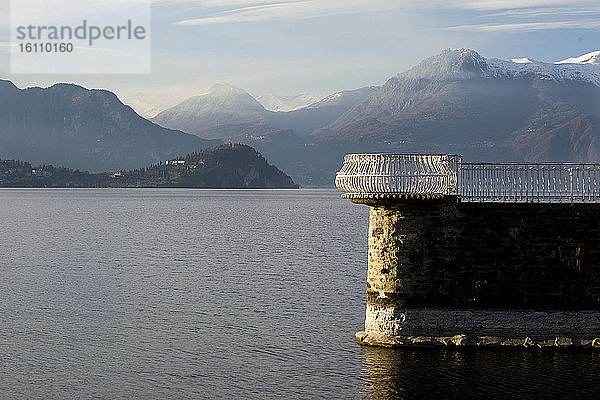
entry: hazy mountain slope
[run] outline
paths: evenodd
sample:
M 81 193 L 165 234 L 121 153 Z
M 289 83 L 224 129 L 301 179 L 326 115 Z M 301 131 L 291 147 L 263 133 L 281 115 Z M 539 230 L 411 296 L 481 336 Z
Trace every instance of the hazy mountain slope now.
M 292 111 L 306 107 L 322 99 L 325 96 L 307 93 L 302 93 L 294 96 L 282 96 L 271 94 L 256 96 L 256 99 L 266 110 L 278 112 L 285 112 Z
M 95 171 L 137 168 L 170 158 L 216 145 L 218 142 L 204 140 L 192 135 L 163 128 L 137 115 L 130 107 L 123 105 L 113 93 L 103 90 L 89 90 L 73 84 L 57 84 L 49 88 L 38 88 L 18 89 L 10 81 L 0 81 L 0 158 L 27 160 L 34 163 L 46 163 L 61 166 Z
M 600 116 L 600 67 L 597 52 L 553 63 L 538 62 L 527 58 L 508 60 L 486 59 L 473 50 L 460 49 L 446 51 L 424 60 L 416 66 L 391 78 L 382 86 L 337 93 L 299 110 L 278 113 L 267 111 L 245 93 L 238 93 L 245 100 L 225 102 L 236 106 L 225 109 L 230 115 L 225 122 L 216 121 L 204 108 L 196 113 L 194 125 L 166 125 L 202 135 L 247 143 L 258 149 L 302 184 L 326 184 L 331 182 L 345 152 L 450 152 L 463 154 L 467 160 L 497 161 L 502 160 L 539 160 L 553 158 L 563 160 L 595 161 L 595 129 L 587 128 L 584 121 L 595 126 L 595 117 Z M 184 121 L 193 110 L 184 106 L 178 107 Z
M 472 50 L 447 50 L 447 51 L 425 60 L 417 66 L 392 78 L 375 93 L 346 112 L 327 128 L 328 134 L 315 140 L 315 144 L 367 144 L 392 147 L 397 151 L 427 149 L 464 152 L 484 160 L 490 153 L 484 148 L 494 148 L 495 156 L 520 158 L 524 153 L 518 151 L 512 138 L 523 131 L 542 133 L 561 126 L 579 115 L 600 115 L 600 89 L 597 84 L 598 66 L 590 64 L 552 64 L 518 61 L 487 60 Z M 565 158 L 574 149 L 564 149 Z
M 209 93 L 191 98 L 157 115 L 153 120 L 168 128 L 179 129 L 199 136 L 250 144 L 304 185 L 330 184 L 344 153 L 381 151 L 396 152 L 446 152 L 461 153 L 469 160 L 563 160 L 596 161 L 600 110 L 600 51 L 551 64 L 524 58 L 510 60 L 486 59 L 471 49 L 447 50 L 424 60 L 416 66 L 391 78 L 382 86 L 339 92 L 300 109 L 287 112 L 268 111 L 253 97 L 241 89 L 226 85 L 216 85 Z M 79 167 L 91 159 L 96 166 L 118 165 L 122 168 L 149 164 L 146 160 L 165 159 L 191 151 L 193 146 L 207 146 L 206 142 L 182 133 L 161 128 L 142 119 L 108 92 L 90 91 L 70 85 L 21 91 L 8 82 L 0 82 L 0 112 L 5 122 L 0 136 L 2 151 L 18 154 L 18 158 Z
M 580 115 L 553 129 L 521 133 L 514 138 L 515 151 L 525 159 L 533 161 L 544 161 L 549 160 L 571 162 L 591 162 L 600 163 L 600 117 L 588 115 Z
M 241 127 L 258 126 L 264 126 L 267 112 L 259 102 L 246 92 L 233 86 L 224 84 L 217 84 L 212 87 L 209 93 L 190 98 L 175 106 L 158 114 L 152 121 L 162 126 L 175 129 L 209 138 L 225 138 L 238 135 L 237 133 Z
M 158 114 L 152 121 L 169 128 L 177 129 L 203 137 L 245 142 L 251 144 L 255 141 L 272 141 L 273 136 L 281 138 L 289 134 L 285 141 L 294 140 L 296 136 L 306 136 L 315 130 L 331 123 L 352 106 L 375 90 L 371 88 L 365 88 L 352 91 L 344 91 L 328 97 L 306 107 L 287 112 L 275 112 L 266 110 L 259 102 L 246 92 L 231 85 L 220 84 L 213 86 L 209 93 L 190 98 L 179 104 Z
M 321 133 L 320 129 L 332 123 L 341 115 L 353 106 L 366 98 L 375 92 L 377 88 L 373 87 L 366 87 L 358 89 L 339 92 L 328 96 L 315 103 L 300 109 L 285 113 L 279 113 L 271 114 L 269 120 L 270 125 L 279 129 L 291 129 L 300 136 L 311 135 L 317 135 Z

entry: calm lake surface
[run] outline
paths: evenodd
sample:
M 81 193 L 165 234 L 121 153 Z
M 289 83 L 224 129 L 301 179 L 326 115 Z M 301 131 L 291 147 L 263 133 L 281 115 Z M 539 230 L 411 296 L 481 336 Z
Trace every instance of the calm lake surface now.
M 355 344 L 354 335 L 364 323 L 368 220 L 368 208 L 341 199 L 335 190 L 240 191 L 210 190 L 38 190 L 2 189 L 0 197 L 0 399 L 55 399 L 338 398 L 342 399 L 501 398 L 600 398 L 600 358 L 599 354 L 472 351 L 404 350 L 365 347 Z

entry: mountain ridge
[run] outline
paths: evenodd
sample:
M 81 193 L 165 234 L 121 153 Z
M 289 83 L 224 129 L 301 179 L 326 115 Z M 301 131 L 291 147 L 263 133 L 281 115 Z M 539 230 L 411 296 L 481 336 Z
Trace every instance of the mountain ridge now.
M 290 96 L 282 96 L 270 94 L 255 96 L 255 98 L 267 111 L 284 112 L 294 111 L 308 106 L 321 100 L 326 96 L 307 93 L 304 92 L 299 94 Z
M 595 126 L 598 122 L 593 117 L 600 113 L 600 66 L 595 64 L 596 52 L 551 63 L 536 61 L 526 57 L 509 60 L 486 58 L 470 49 L 447 49 L 438 54 L 427 58 L 408 70 L 392 75 L 383 85 L 335 93 L 301 109 L 283 113 L 265 111 L 254 122 L 209 127 L 214 136 L 229 141 L 239 141 L 254 146 L 305 185 L 330 184 L 343 154 L 350 152 L 441 152 L 462 153 L 466 159 L 484 161 L 527 161 L 554 154 L 551 146 L 532 146 L 525 138 L 537 135 L 565 136 L 558 133 L 567 130 L 572 134 L 595 135 L 595 129 L 577 133 L 575 127 L 584 127 L 574 122 L 564 128 L 558 129 L 581 116 L 592 116 L 584 120 Z M 562 159 L 588 157 L 587 161 L 597 161 L 596 141 L 568 139 L 561 155 Z M 539 154 L 524 150 L 523 143 L 528 143 L 529 149 L 535 149 Z M 202 136 L 205 132 L 197 129 L 188 131 Z M 204 116 L 198 115 L 198 126 L 202 126 Z M 171 124 L 172 129 L 183 127 Z M 580 148 L 586 143 L 587 149 Z
M 268 110 L 253 97 L 242 89 L 228 84 L 220 84 L 215 86 L 207 93 L 191 97 L 160 113 L 150 120 L 163 126 L 173 129 L 177 129 L 209 139 L 223 139 L 227 141 L 251 140 L 279 135 L 286 132 L 290 132 L 290 138 L 309 135 L 312 131 L 332 122 L 342 112 L 371 93 L 375 89 L 367 87 L 355 90 L 342 91 L 300 108 L 285 112 L 277 112 Z
M 298 188 L 291 178 L 274 166 L 269 164 L 260 154 L 250 147 L 242 145 L 222 145 L 217 147 L 189 154 L 185 156 L 140 169 L 113 173 L 92 173 L 46 165 L 34 167 L 29 163 L 15 160 L 0 160 L 0 187 L 75 187 L 79 188 L 102 187 L 170 187 L 248 189 L 265 188 Z
M 65 167 L 98 171 L 116 168 L 135 168 L 192 151 L 214 146 L 220 142 L 206 140 L 180 131 L 163 128 L 141 117 L 130 107 L 123 104 L 114 93 L 101 89 L 87 89 L 76 84 L 58 83 L 46 88 L 36 87 L 19 89 L 11 81 L 0 81 L 0 121 L 0 158 L 25 159 L 35 163 L 48 163 Z
M 512 132 L 521 124 L 527 124 L 528 113 L 535 113 L 538 107 L 552 108 L 552 103 L 568 96 L 567 102 L 575 104 L 581 113 L 593 113 L 598 110 L 598 86 L 590 76 L 555 74 L 550 78 L 546 70 L 539 70 L 542 64 L 518 63 L 485 59 L 472 50 L 460 49 L 446 51 L 423 61 L 418 65 L 389 79 L 377 92 L 353 107 L 326 128 L 330 133 L 320 140 L 332 142 L 343 140 L 364 140 L 366 136 L 378 136 L 377 131 L 387 130 L 390 136 L 404 140 L 425 138 L 435 131 L 441 131 L 441 126 L 436 127 L 435 120 L 442 120 L 451 128 L 469 127 L 471 120 L 478 119 L 481 126 L 488 126 L 488 130 L 500 130 L 505 134 Z M 578 92 L 585 93 L 591 104 L 587 105 L 576 97 Z M 362 131 L 362 139 L 352 138 L 350 133 L 353 129 Z M 507 126 L 506 116 L 513 119 L 513 126 Z M 488 123 L 484 123 L 484 117 L 488 117 Z M 379 138 L 380 144 L 386 138 Z M 372 124 L 377 129 L 369 129 Z
M 533 161 L 551 157 L 562 160 L 600 162 L 600 141 L 596 139 L 600 122 L 600 67 L 597 63 L 600 52 L 596 51 L 552 63 L 541 62 L 526 57 L 503 60 L 484 57 L 472 49 L 448 49 L 427 58 L 408 70 L 393 75 L 382 85 L 338 92 L 299 109 L 285 112 L 269 111 L 245 90 L 226 84 L 216 85 L 207 93 L 189 98 L 157 115 L 153 121 L 173 130 L 232 143 L 244 143 L 255 148 L 305 186 L 331 185 L 343 154 L 351 152 L 443 152 L 464 154 L 466 161 Z M 74 106 L 88 102 L 90 97 L 96 98 L 96 109 L 101 111 L 94 117 L 122 128 L 121 121 L 131 121 L 122 107 L 118 113 L 105 105 L 119 101 L 109 95 L 79 93 L 65 97 Z M 20 91 L 13 84 L 0 82 L 0 90 L 11 95 Z M 80 132 L 82 127 L 70 118 L 69 130 Z M 58 95 L 51 103 L 61 103 Z

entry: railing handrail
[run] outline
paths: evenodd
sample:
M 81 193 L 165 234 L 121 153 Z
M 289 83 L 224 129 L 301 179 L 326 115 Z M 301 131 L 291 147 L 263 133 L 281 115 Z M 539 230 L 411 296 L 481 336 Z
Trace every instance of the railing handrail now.
M 352 154 L 347 154 L 343 157 L 364 156 L 396 156 L 400 157 L 411 156 L 455 156 L 462 157 L 461 155 L 448 153 L 429 153 L 425 154 L 421 153 L 350 153 Z
M 500 162 L 496 163 L 490 162 L 463 162 L 463 165 L 471 165 L 494 166 L 500 166 L 504 165 L 513 166 L 560 166 L 593 166 L 595 167 L 600 166 L 600 164 L 592 163 L 586 163 L 564 162 L 539 162 L 535 163 L 515 162 Z
M 344 165 L 336 177 L 336 186 L 345 193 L 345 197 L 353 198 L 394 197 L 438 197 L 455 194 L 461 202 L 600 202 L 600 164 L 568 162 L 538 162 L 534 163 L 512 162 L 492 163 L 488 162 L 472 163 L 464 163 L 460 155 L 448 154 L 415 154 L 373 153 L 375 154 L 349 154 L 344 157 Z

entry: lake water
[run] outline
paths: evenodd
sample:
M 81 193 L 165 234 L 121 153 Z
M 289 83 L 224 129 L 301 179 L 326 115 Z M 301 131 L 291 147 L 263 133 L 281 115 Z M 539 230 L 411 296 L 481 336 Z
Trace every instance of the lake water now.
M 587 353 L 558 353 L 371 349 L 354 343 L 354 334 L 364 322 L 368 208 L 341 199 L 335 190 L 240 191 L 232 190 L 46 190 L 2 189 L 0 193 L 0 399 L 56 399 L 337 398 L 343 399 L 498 398 L 599 398 L 600 355 Z

